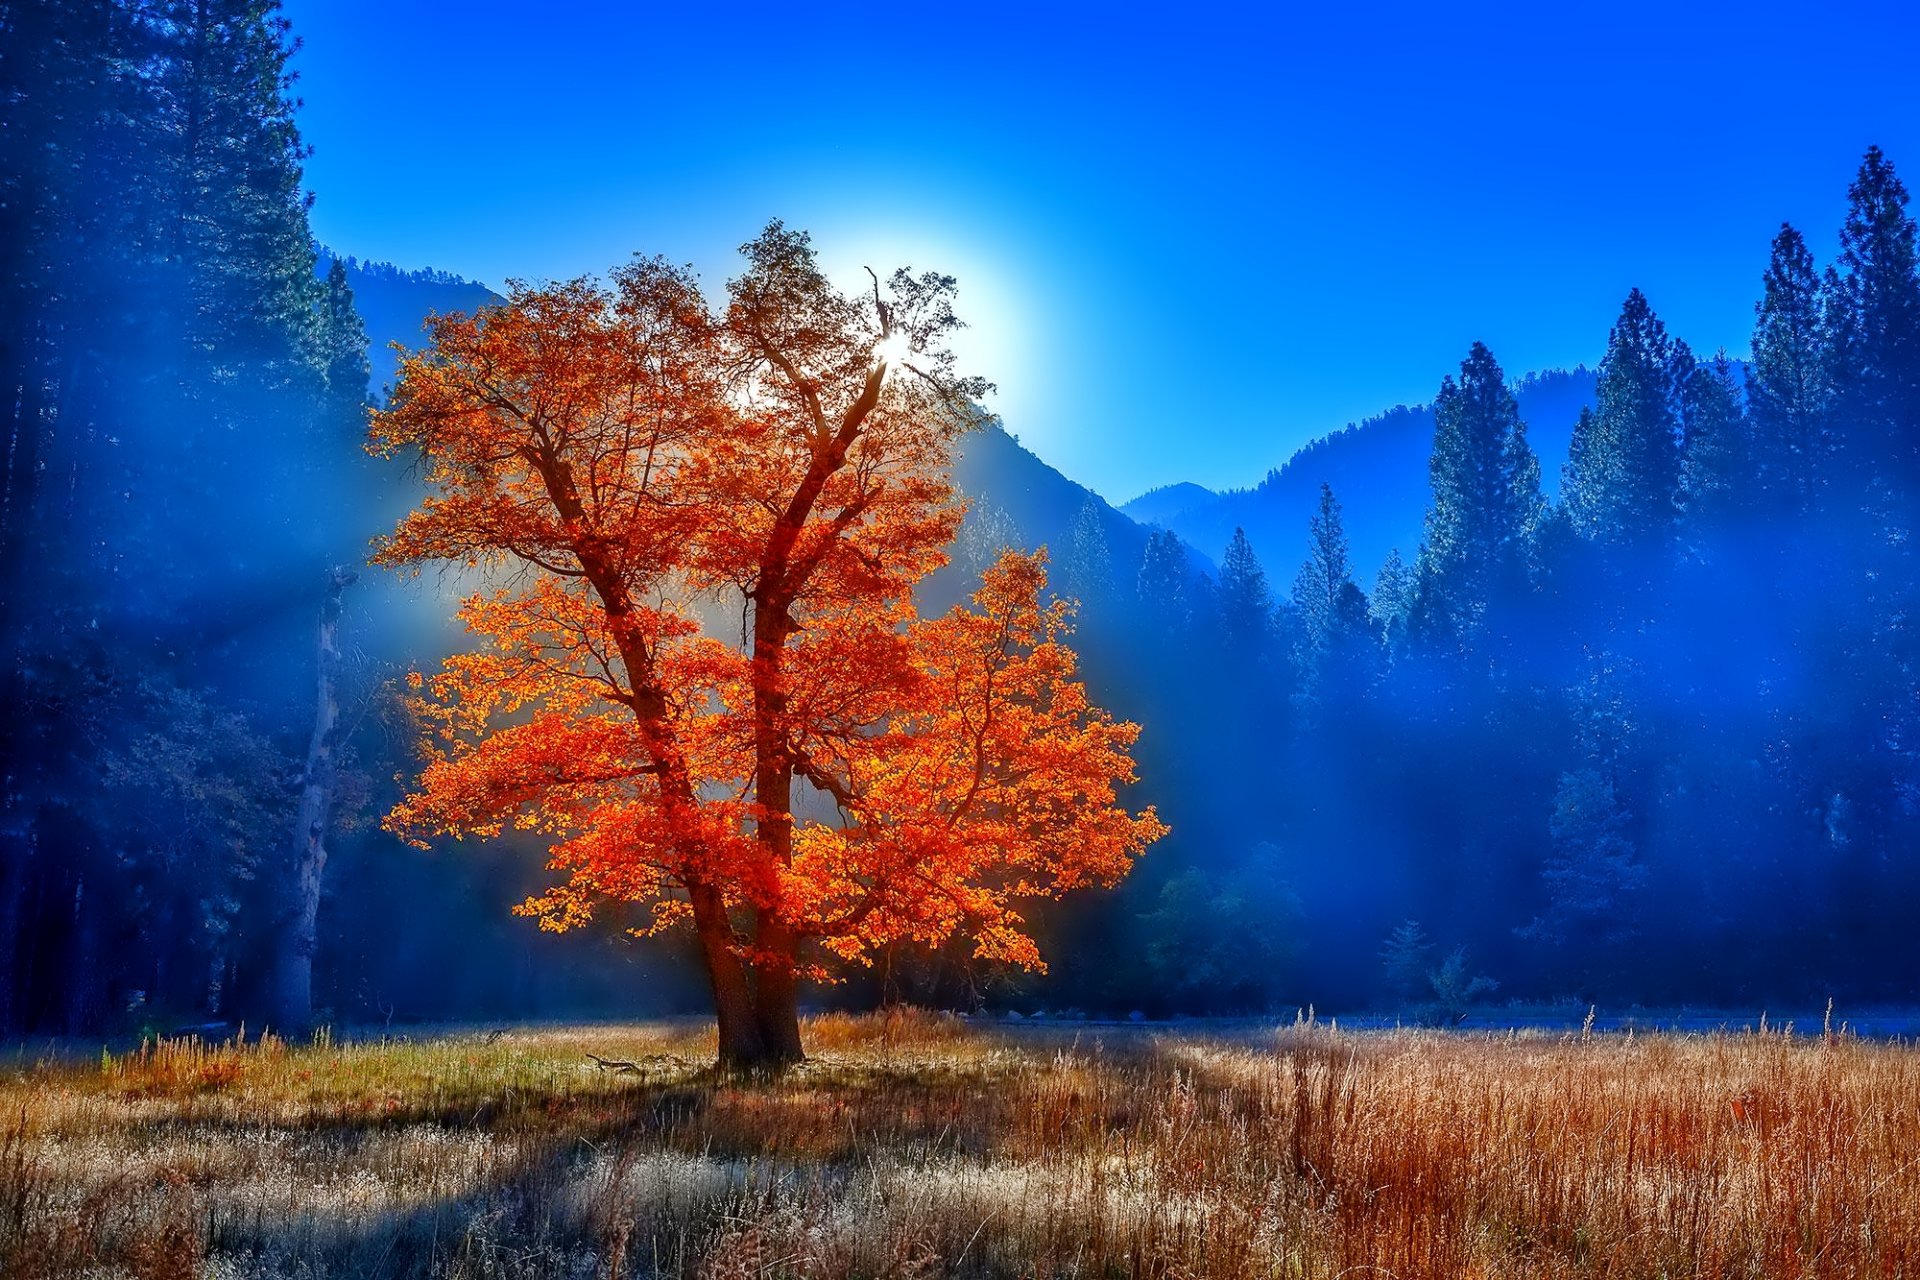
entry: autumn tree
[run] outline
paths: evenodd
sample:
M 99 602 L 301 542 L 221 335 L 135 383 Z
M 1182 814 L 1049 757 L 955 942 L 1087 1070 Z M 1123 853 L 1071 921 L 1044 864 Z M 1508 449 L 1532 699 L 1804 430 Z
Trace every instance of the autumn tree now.
M 1065 602 L 1044 603 L 1044 560 L 1010 553 L 986 570 L 972 603 L 935 618 L 917 617 L 909 593 L 944 560 L 961 515 L 947 478 L 954 441 L 977 420 L 982 383 L 957 376 L 944 341 L 956 327 L 951 277 L 900 271 L 860 295 L 843 294 L 823 277 L 807 237 L 775 223 L 743 249 L 747 264 L 716 311 L 684 270 L 640 260 L 600 282 L 513 287 L 504 306 L 436 321 L 429 348 L 404 360 L 392 406 L 375 416 L 375 450 L 421 457 L 431 493 L 378 551 L 386 565 L 473 564 L 491 579 L 460 611 L 480 644 L 417 681 L 428 763 L 389 825 L 417 840 L 530 831 L 549 839 L 558 884 L 520 909 L 553 930 L 577 926 L 610 904 L 638 910 L 637 933 L 691 924 L 712 986 L 723 1066 L 777 1065 L 800 1058 L 797 984 L 897 942 L 932 944 L 965 932 L 981 956 L 1033 968 L 1042 962 L 1020 912 L 1023 901 L 1118 878 L 1163 829 L 1150 810 L 1131 814 L 1118 801 L 1138 729 L 1093 707 L 1076 676 Z M 702 629 L 700 608 L 743 621 L 739 637 Z

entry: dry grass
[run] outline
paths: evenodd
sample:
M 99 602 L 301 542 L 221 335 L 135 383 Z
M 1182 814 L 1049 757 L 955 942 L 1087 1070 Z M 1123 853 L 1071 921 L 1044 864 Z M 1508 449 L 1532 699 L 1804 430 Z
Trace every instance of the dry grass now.
M 718 1079 L 704 1068 L 712 1043 L 691 1027 L 592 1028 L 342 1046 L 164 1044 L 124 1058 L 17 1068 L 0 1080 L 0 1275 L 21 1280 L 60 1274 L 151 1276 L 1132 1276 L 1920 1276 L 1920 1051 L 1840 1037 L 1465 1037 L 1413 1032 L 1345 1035 L 1310 1026 L 1250 1035 L 1160 1035 L 1134 1030 L 985 1031 L 938 1017 L 822 1018 L 808 1027 L 814 1060 L 777 1082 Z M 635 1061 L 638 1073 L 601 1072 L 586 1053 Z

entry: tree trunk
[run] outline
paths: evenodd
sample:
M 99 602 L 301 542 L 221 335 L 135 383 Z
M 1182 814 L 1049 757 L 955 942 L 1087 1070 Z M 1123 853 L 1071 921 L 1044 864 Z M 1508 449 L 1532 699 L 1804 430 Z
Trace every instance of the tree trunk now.
M 734 945 L 733 931 L 719 893 L 709 886 L 693 886 L 689 892 L 698 940 L 712 989 L 718 1030 L 718 1067 L 729 1070 L 749 1070 L 762 1066 L 765 1055 L 747 970 Z
M 337 642 L 342 592 L 357 576 L 343 565 L 331 569 L 317 636 L 318 668 L 315 719 L 301 790 L 282 909 L 275 938 L 277 951 L 271 995 L 273 1024 L 283 1037 L 304 1036 L 312 1027 L 312 963 L 317 944 L 317 915 L 327 854 L 325 839 L 337 778 L 336 746 L 339 731 L 338 680 L 341 657 Z
M 37 778 L 46 764 L 28 742 L 35 726 L 26 667 L 27 635 L 26 616 L 31 573 L 44 570 L 42 558 L 30 554 L 39 507 L 43 377 L 28 347 L 10 324 L 3 340 L 4 382 L 0 384 L 12 409 L 6 446 L 4 488 L 0 488 L 0 1036 L 24 1027 L 25 996 L 20 991 L 23 909 L 37 837 L 28 796 L 38 791 Z
M 786 742 L 784 725 L 788 709 L 784 670 L 785 646 L 794 626 L 784 596 L 756 600 L 753 684 L 756 729 L 754 797 L 759 809 L 755 832 L 769 881 L 777 885 L 776 873 L 791 865 L 794 767 Z M 781 918 L 777 894 L 774 903 L 757 908 L 755 924 L 754 1012 L 762 1044 L 763 1066 L 776 1070 L 805 1059 L 798 1026 L 796 961 L 799 942 L 789 924 Z
M 79 1036 L 94 1030 L 101 1012 L 99 994 L 101 986 L 98 939 L 99 930 L 95 926 L 98 910 L 94 897 L 89 896 L 86 878 L 83 872 L 76 876 L 71 902 L 70 933 L 67 942 L 67 955 L 62 974 L 66 987 L 63 1025 L 67 1036 Z
M 19 1030 L 16 997 L 16 978 L 22 941 L 22 908 L 28 881 L 28 859 L 32 846 L 32 835 L 0 826 L 0 1038 Z M 0 807 L 0 824 L 8 818 L 4 807 Z
M 777 1068 L 802 1061 L 805 1057 L 800 1035 L 797 1003 L 796 940 L 790 930 L 775 917 L 767 916 L 762 919 L 756 938 L 755 985 L 755 1014 L 763 1047 L 764 1065 Z

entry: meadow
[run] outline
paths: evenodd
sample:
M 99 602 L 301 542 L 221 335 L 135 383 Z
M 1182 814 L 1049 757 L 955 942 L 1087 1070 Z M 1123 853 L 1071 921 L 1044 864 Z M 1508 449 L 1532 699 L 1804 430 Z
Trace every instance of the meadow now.
M 897 1014 L 810 1020 L 811 1061 L 777 1078 L 726 1078 L 711 1071 L 712 1035 L 696 1023 L 527 1029 L 355 1044 L 167 1041 L 91 1060 L 16 1060 L 0 1074 L 0 1275 L 16 1280 L 63 1275 L 155 1277 L 769 1277 L 1102 1276 L 1225 1277 L 1920 1276 L 1920 1050 L 1846 1035 L 1346 1032 L 1309 1024 L 1277 1028 L 985 1027 L 938 1015 Z

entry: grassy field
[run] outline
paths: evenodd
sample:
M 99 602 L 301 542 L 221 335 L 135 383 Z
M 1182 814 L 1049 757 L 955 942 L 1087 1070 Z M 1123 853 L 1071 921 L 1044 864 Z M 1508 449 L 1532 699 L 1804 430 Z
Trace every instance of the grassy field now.
M 261 1276 L 1157 1276 L 1176 1277 L 1705 1276 L 1920 1276 L 1920 1050 L 1848 1037 L 1350 1034 L 1313 1026 L 1254 1032 L 976 1028 L 944 1017 L 899 1016 L 812 1021 L 809 1063 L 778 1081 L 727 1081 L 706 1070 L 712 1042 L 695 1026 L 590 1027 L 304 1048 L 173 1043 L 85 1063 L 18 1063 L 0 1078 L 0 1275 Z M 606 1070 L 588 1054 L 632 1064 Z

